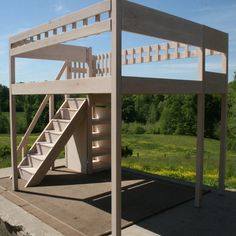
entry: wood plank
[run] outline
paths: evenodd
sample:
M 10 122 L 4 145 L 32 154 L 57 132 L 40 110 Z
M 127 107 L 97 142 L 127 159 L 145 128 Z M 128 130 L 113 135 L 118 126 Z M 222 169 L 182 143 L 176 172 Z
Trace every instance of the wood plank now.
M 20 33 L 10 38 L 10 42 L 11 44 L 27 38 L 32 37 L 38 34 L 49 31 L 62 26 L 82 20 L 85 18 L 89 18 L 89 17 L 97 15 L 101 13 L 109 11 L 111 8 L 110 0 L 106 0 L 102 2 L 88 7 L 80 10 L 80 11 L 73 13 L 70 14 L 55 20 L 49 22 L 49 23 L 41 25 L 25 32 Z
M 201 46 L 203 29 L 202 25 L 189 21 L 182 18 L 171 15 L 154 9 L 139 5 L 132 2 L 127 1 L 123 1 L 123 19 L 122 30 L 126 31 L 165 39 L 190 44 L 196 46 Z
M 177 80 L 173 79 L 150 78 L 133 77 L 122 77 L 122 80 L 123 94 L 194 94 L 202 92 L 202 82 L 200 81 Z
M 122 18 L 122 13 L 121 15 L 122 8 L 122 4 L 123 0 L 112 0 L 112 47 L 111 70 L 112 80 L 111 107 L 111 172 L 112 184 L 111 188 L 112 192 L 112 201 L 111 205 L 112 211 L 112 215 L 111 219 L 112 223 L 112 236 L 121 236 L 121 106 L 122 90 L 121 73 L 122 61 L 121 63 L 122 48 L 121 44 L 122 40 L 121 26 Z
M 88 49 L 89 48 L 79 46 L 67 45 L 61 44 L 57 44 L 59 45 L 54 45 L 47 47 L 42 48 L 17 55 L 17 57 L 23 58 L 40 59 L 52 60 L 71 61 L 77 61 L 86 62 L 86 53 Z
M 199 48 L 198 55 L 199 59 L 198 64 L 198 77 L 200 82 L 201 80 L 203 87 L 203 91 L 197 95 L 197 134 L 196 151 L 197 149 L 196 158 L 196 174 L 195 193 L 194 207 L 199 207 L 201 206 L 202 196 L 203 174 L 204 154 L 204 144 L 205 122 L 205 91 L 204 87 L 205 81 L 205 53 L 206 51 L 204 45 L 204 38 L 203 40 L 202 46 L 203 47 Z
M 99 93 L 97 94 L 104 93 L 111 93 L 111 77 L 104 77 L 102 78 L 86 78 L 75 80 L 64 80 L 52 81 L 33 83 L 21 83 L 12 85 L 11 88 L 12 94 L 17 95 L 24 95 L 29 94 L 27 95 L 36 94 L 82 94 Z
M 17 144 L 16 137 L 17 139 L 16 130 L 16 98 L 12 93 L 12 91 L 8 91 L 10 92 L 10 99 L 9 103 L 10 107 L 10 133 L 11 151 L 11 155 L 12 175 L 12 189 L 15 191 L 19 190 L 18 189 L 18 179 L 17 160 Z M 14 84 L 15 84 L 15 59 L 14 57 L 10 57 L 9 65 L 10 75 L 10 86 Z
M 35 50 L 41 48 L 50 46 L 77 39 L 106 32 L 111 30 L 111 20 L 107 20 L 105 21 L 99 22 L 95 24 L 84 27 L 80 29 L 75 29 L 72 31 L 68 32 L 48 38 L 44 39 L 40 41 L 37 41 L 33 43 L 27 44 L 19 47 L 13 48 L 10 50 L 10 54 L 16 56 L 20 54 Z
M 227 93 L 228 82 L 227 79 L 227 74 L 222 73 L 210 72 L 206 71 L 205 74 L 204 79 L 205 77 L 205 85 L 204 83 L 205 88 L 205 92 L 209 94 L 211 94 L 215 93 L 220 94 Z
M 122 79 L 123 94 L 191 94 L 196 94 L 201 93 L 205 88 L 205 92 L 209 94 L 225 93 L 227 89 L 227 83 L 225 80 L 215 79 L 206 79 L 204 86 L 202 81 L 186 80 L 169 79 L 157 78 L 149 78 L 137 77 L 123 76 Z M 98 78 L 86 78 L 75 80 L 52 81 L 33 83 L 24 83 L 16 84 L 11 86 L 12 92 L 14 95 L 39 94 L 76 94 L 80 93 L 85 94 L 89 94 L 93 93 L 98 94 L 105 93 L 103 94 L 111 93 L 111 77 L 100 77 Z
M 220 138 L 220 148 L 219 167 L 219 184 L 218 186 L 219 194 L 224 194 L 225 190 L 225 176 L 226 166 L 226 162 L 227 138 L 227 112 L 228 108 L 227 101 L 227 97 L 228 91 L 226 91 L 221 97 L 221 119 Z M 226 75 L 226 82 L 228 79 L 228 50 L 224 55 L 223 57 L 222 66 L 223 71 Z
M 218 51 L 224 53 L 228 51 L 228 34 L 218 30 L 205 26 L 204 27 L 204 40 L 205 48 Z

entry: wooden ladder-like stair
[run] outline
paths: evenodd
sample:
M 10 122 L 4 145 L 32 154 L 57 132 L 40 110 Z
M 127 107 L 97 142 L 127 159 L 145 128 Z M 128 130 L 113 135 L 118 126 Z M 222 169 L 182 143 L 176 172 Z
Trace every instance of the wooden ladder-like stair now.
M 62 105 L 56 113 L 52 120 L 47 125 L 19 165 L 18 166 L 19 176 L 23 179 L 27 181 L 25 187 L 35 186 L 40 183 L 50 168 L 53 164 L 55 160 L 70 138 L 73 134 L 75 126 L 80 122 L 86 119 L 87 111 L 87 100 L 79 98 L 68 98 Z

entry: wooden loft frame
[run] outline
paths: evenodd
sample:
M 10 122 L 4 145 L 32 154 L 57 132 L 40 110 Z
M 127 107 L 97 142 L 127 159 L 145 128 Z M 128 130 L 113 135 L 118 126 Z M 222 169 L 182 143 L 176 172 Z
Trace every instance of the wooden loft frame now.
M 109 0 L 107 0 L 102 2 L 81 10 L 78 12 L 62 17 L 47 24 L 40 26 L 28 31 L 19 34 L 10 38 L 10 56 L 19 56 L 24 53 L 36 50 L 50 46 L 77 39 L 85 37 L 96 34 L 99 34 L 111 30 L 111 20 L 109 14 L 111 10 L 111 5 Z M 104 13 L 108 13 L 108 18 L 104 19 L 100 16 Z M 90 24 L 89 19 L 95 17 L 94 21 Z M 82 26 L 78 25 L 81 21 Z
M 228 47 L 228 35 L 225 33 L 194 22 L 162 12 L 155 9 L 150 8 L 143 6 L 127 1 L 123 1 L 122 30 L 139 34 L 166 39 L 199 47 L 202 47 L 204 40 L 204 48 L 210 49 L 224 53 L 227 53 Z M 160 22 L 159 24 L 156 22 Z
M 199 207 L 201 203 L 203 175 L 205 97 L 206 92 L 212 94 L 217 93 L 221 94 L 221 125 L 219 171 L 219 192 L 224 193 L 224 185 L 226 150 L 227 89 L 228 65 L 228 34 L 163 12 L 123 0 L 106 0 L 90 7 L 17 35 L 10 39 L 10 97 L 11 137 L 13 176 L 12 181 L 14 190 L 18 190 L 17 176 L 16 123 L 16 110 L 15 96 L 23 94 L 88 94 L 111 93 L 112 117 L 112 133 L 112 235 L 121 236 L 121 155 L 120 151 L 121 141 L 121 98 L 123 94 L 159 93 L 172 94 L 197 94 L 197 147 L 196 170 L 195 206 Z M 112 52 L 95 56 L 96 60 L 101 62 L 106 61 L 107 65 L 99 69 L 89 70 L 88 78 L 72 80 L 71 73 L 67 73 L 67 81 L 53 81 L 29 84 L 15 84 L 15 57 L 69 61 L 71 67 L 71 61 L 87 62 L 91 68 L 91 49 L 87 48 L 64 45 L 63 43 L 92 35 L 104 33 L 109 31 L 112 33 Z M 121 64 L 126 65 L 174 59 L 190 58 L 198 57 L 198 81 L 175 80 L 121 76 Z M 162 45 L 156 45 L 135 49 L 121 50 L 122 31 L 140 34 L 170 41 Z M 222 73 L 216 73 L 205 71 L 205 56 L 219 54 L 223 57 Z M 165 50 L 164 55 L 151 56 L 151 51 Z M 180 47 L 186 48 L 183 54 L 178 51 Z M 174 49 L 176 53 L 170 53 L 168 49 Z M 144 51 L 147 56 L 141 56 Z M 194 50 L 189 49 L 194 46 Z M 139 54 L 137 58 L 134 54 Z M 106 17 L 102 16 L 105 12 Z

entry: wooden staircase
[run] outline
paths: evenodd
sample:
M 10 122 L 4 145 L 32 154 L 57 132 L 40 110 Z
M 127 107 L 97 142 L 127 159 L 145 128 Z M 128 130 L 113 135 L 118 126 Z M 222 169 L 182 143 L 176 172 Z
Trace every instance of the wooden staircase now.
M 62 105 L 35 142 L 24 158 L 18 166 L 19 176 L 23 179 L 27 181 L 25 187 L 34 186 L 40 183 L 52 165 L 59 154 L 61 150 L 63 150 L 68 141 L 73 134 L 75 128 L 84 121 L 87 117 L 87 100 L 79 98 L 68 98 Z

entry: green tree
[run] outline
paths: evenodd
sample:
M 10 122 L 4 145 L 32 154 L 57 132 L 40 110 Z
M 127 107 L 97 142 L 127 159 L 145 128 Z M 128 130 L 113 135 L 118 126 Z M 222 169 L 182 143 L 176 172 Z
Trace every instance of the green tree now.
M 228 148 L 234 150 L 236 150 L 236 80 L 235 80 L 229 84 L 228 103 Z
M 9 91 L 8 87 L 5 86 L 0 84 L 0 112 L 8 112 L 9 110 Z
M 0 111 L 0 133 L 9 133 L 9 122 L 6 116 L 4 116 Z
M 134 122 L 136 119 L 135 102 L 135 97 L 133 96 L 124 96 L 122 100 L 122 119 L 125 121 L 123 122 L 131 123 L 129 122 Z

